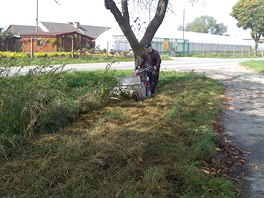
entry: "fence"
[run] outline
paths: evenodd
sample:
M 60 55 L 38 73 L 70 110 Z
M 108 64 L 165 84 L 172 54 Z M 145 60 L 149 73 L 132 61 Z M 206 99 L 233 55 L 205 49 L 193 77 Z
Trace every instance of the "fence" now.
M 199 54 L 199 53 L 203 55 L 208 54 L 215 54 L 220 53 L 226 55 L 234 55 L 232 56 L 238 55 L 242 56 L 247 55 L 251 55 L 252 50 L 251 46 L 241 45 L 223 44 L 219 44 L 201 43 L 190 43 L 189 46 L 189 53 L 194 54 Z
M 203 55 L 210 54 L 221 54 L 227 56 L 250 56 L 253 54 L 251 46 L 247 45 L 231 44 L 206 43 L 192 43 L 187 40 L 177 39 L 155 38 L 152 40 L 152 44 L 153 48 L 162 53 L 168 54 L 172 56 L 182 55 L 199 54 Z M 116 39 L 115 38 L 113 48 L 114 46 L 114 50 L 121 51 L 130 50 L 130 46 L 127 40 L 125 39 Z

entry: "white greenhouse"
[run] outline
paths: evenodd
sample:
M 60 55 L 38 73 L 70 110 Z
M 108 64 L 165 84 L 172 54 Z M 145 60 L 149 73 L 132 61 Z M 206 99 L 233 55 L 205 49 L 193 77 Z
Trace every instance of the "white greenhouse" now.
M 165 32 L 160 29 L 155 35 L 152 41 L 153 48 L 154 48 L 160 52 L 165 52 L 178 54 L 185 53 L 214 53 L 218 52 L 227 53 L 235 53 L 244 54 L 251 53 L 254 42 L 251 40 L 244 40 L 234 37 L 217 35 L 201 33 L 177 31 Z M 100 49 L 106 49 L 108 52 L 112 50 L 117 51 L 125 51 L 132 50 L 127 40 L 118 26 L 108 30 L 99 36 L 96 40 L 96 46 Z M 259 48 L 264 47 L 260 44 Z

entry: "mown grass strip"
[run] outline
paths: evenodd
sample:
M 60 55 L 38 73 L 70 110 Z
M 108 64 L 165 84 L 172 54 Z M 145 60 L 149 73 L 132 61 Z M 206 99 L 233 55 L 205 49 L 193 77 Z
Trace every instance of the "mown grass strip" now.
M 28 139 L 22 149 L 11 155 L 8 159 L 1 162 L 0 175 L 0 196 L 26 197 L 30 196 L 53 197 L 59 196 L 68 197 L 237 197 L 234 192 L 235 186 L 225 177 L 211 175 L 203 170 L 202 163 L 217 155 L 218 149 L 217 136 L 214 131 L 213 123 L 223 108 L 222 100 L 223 86 L 215 81 L 193 73 L 162 72 L 157 94 L 155 97 L 138 102 L 130 100 L 116 101 L 111 100 L 101 105 L 99 109 L 93 108 L 81 115 L 80 119 L 56 133 L 36 135 Z M 93 73 L 69 74 L 68 79 L 68 85 L 73 87 L 69 90 L 80 90 L 85 87 L 85 82 L 89 82 L 89 77 L 94 78 Z M 84 77 L 88 79 L 79 84 L 77 83 Z M 91 105 L 89 101 L 82 106 Z M 113 75 L 124 75 L 118 72 Z M 71 77 L 75 79 L 71 82 Z
M 242 62 L 241 65 L 254 70 L 255 71 L 259 72 L 260 73 L 264 73 L 264 61 L 262 60 L 257 60 L 255 61 L 250 61 Z

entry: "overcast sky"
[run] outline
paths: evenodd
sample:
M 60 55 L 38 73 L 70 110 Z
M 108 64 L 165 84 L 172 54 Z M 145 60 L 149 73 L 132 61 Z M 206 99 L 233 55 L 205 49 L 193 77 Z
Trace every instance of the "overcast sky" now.
M 68 22 L 79 22 L 85 25 L 95 25 L 111 27 L 118 26 L 113 16 L 110 11 L 105 9 L 104 4 L 104 0 L 57 0 L 61 5 L 57 5 L 54 0 L 38 0 L 39 4 L 38 9 L 38 21 L 67 23 Z M 175 14 L 167 13 L 162 25 L 161 24 L 160 30 L 169 31 L 177 30 L 178 26 L 183 24 L 183 10 L 185 10 L 185 24 L 194 20 L 194 18 L 204 15 L 215 17 L 218 23 L 222 22 L 229 27 L 227 33 L 233 36 L 242 37 L 250 37 L 249 32 L 236 27 L 236 20 L 229 15 L 232 10 L 232 7 L 238 0 L 202 0 L 197 4 L 193 6 L 187 2 L 189 0 L 172 0 L 169 2 L 173 2 L 173 10 Z M 36 16 L 37 8 L 36 4 L 37 0 L 5 0 L 1 2 L 0 21 L 0 27 L 7 28 L 10 24 L 21 25 L 36 25 Z M 141 16 L 142 21 L 148 22 L 148 11 L 146 11 L 146 17 Z M 133 13 L 129 16 L 133 19 L 137 18 L 137 13 Z

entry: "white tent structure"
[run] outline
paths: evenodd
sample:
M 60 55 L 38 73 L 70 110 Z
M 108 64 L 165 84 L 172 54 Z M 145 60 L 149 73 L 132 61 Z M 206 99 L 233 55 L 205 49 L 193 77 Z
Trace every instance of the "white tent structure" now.
M 155 35 L 156 38 L 168 38 L 185 39 L 189 41 L 189 43 L 200 43 L 207 44 L 205 43 L 216 44 L 236 45 L 252 45 L 252 42 L 251 42 L 235 37 L 226 36 L 211 34 L 193 32 L 189 32 L 185 31 L 186 32 L 181 31 L 167 32 L 166 33 L 161 31 L 158 31 Z
M 109 52 L 112 50 L 117 51 L 123 51 L 128 50 L 131 48 L 128 42 L 123 33 L 119 27 L 114 27 L 116 28 L 112 28 L 103 33 L 96 39 L 95 44 L 96 48 L 98 48 L 102 50 L 105 49 Z
M 226 36 L 209 34 L 192 32 L 174 31 L 169 32 L 159 29 L 156 33 L 152 41 L 153 47 L 159 51 L 166 51 L 164 45 L 164 40 L 168 40 L 170 44 L 173 43 L 176 45 L 169 45 L 172 46 L 176 46 L 177 50 L 179 51 L 183 50 L 182 44 L 184 40 L 188 43 L 188 51 L 192 52 L 211 51 L 211 52 L 216 51 L 222 51 L 220 52 L 229 51 L 235 51 L 233 50 L 245 52 L 250 51 L 254 43 L 252 40 L 245 40 L 235 37 Z M 132 50 L 127 40 L 118 26 L 114 28 L 110 29 L 100 35 L 96 40 L 96 46 L 100 49 L 105 49 L 109 52 L 110 50 L 119 51 Z

